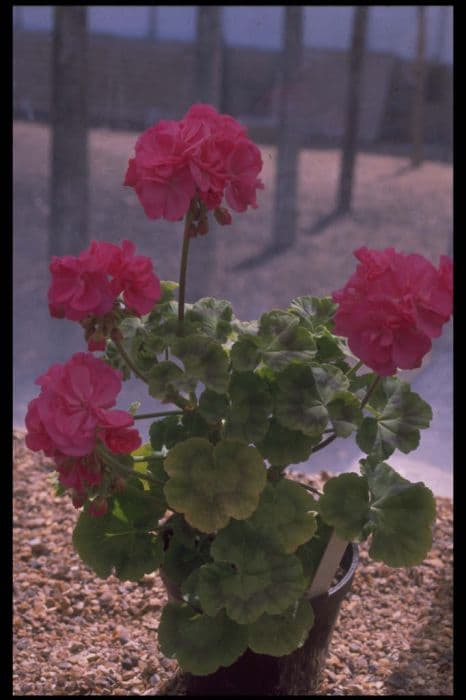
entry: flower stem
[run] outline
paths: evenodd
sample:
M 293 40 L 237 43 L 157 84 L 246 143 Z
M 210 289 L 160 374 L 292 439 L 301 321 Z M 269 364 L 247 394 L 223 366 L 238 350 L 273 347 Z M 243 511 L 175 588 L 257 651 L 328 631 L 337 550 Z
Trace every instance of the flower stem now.
M 160 417 L 172 415 L 182 415 L 184 411 L 180 410 L 174 410 L 172 411 L 164 411 L 160 412 L 148 413 L 135 415 L 132 417 L 136 420 L 141 419 L 146 419 L 154 417 Z
M 358 370 L 362 367 L 363 363 L 362 361 L 358 361 L 346 374 L 346 377 L 349 378 L 356 374 Z
M 381 376 L 376 376 L 369 388 L 364 398 L 361 403 L 361 409 L 367 404 L 373 393 L 379 384 L 381 382 L 382 378 Z
M 314 447 L 311 454 L 313 454 L 318 451 L 322 449 L 335 440 L 337 436 L 336 434 L 333 434 L 327 438 Z
M 139 378 L 146 383 L 148 383 L 148 379 L 138 370 L 129 356 L 125 350 L 120 340 L 116 337 L 112 337 L 112 340 L 117 348 L 120 354 L 128 366 L 133 372 Z
M 177 335 L 182 335 L 182 328 L 184 317 L 185 294 L 186 290 L 186 279 L 188 256 L 190 237 L 190 229 L 193 217 L 192 204 L 186 215 L 185 222 L 184 235 L 180 268 L 179 284 L 178 309 L 178 319 L 179 323 Z

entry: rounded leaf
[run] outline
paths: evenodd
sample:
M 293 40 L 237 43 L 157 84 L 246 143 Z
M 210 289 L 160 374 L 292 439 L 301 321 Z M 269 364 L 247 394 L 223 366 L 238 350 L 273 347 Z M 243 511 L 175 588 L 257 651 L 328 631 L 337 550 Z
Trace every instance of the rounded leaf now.
M 286 479 L 282 479 L 275 484 L 267 484 L 263 492 L 257 509 L 250 518 L 251 524 L 260 532 L 273 539 L 279 549 L 288 554 L 295 552 L 299 545 L 303 544 L 313 536 L 317 528 L 315 513 L 317 504 L 311 494 L 296 482 Z
M 256 508 L 262 491 L 266 482 L 266 470 L 264 462 L 256 448 L 233 441 L 221 441 L 214 447 L 207 439 L 195 437 L 187 440 L 173 447 L 165 460 L 165 469 L 170 477 L 164 488 L 165 494 L 170 507 L 179 512 L 184 513 L 189 524 L 203 532 L 213 532 L 226 526 L 232 517 L 241 520 L 249 517 Z
M 247 628 L 237 624 L 227 617 L 224 612 L 220 612 L 215 618 L 198 612 L 185 603 L 181 604 L 171 602 L 167 604 L 163 610 L 158 630 L 159 644 L 163 654 L 170 658 L 176 658 L 183 671 L 192 673 L 196 675 L 206 675 L 212 673 L 222 666 L 227 667 L 239 658 L 247 648 L 248 638 Z
M 369 519 L 369 492 L 367 479 L 352 473 L 345 473 L 329 479 L 324 485 L 323 494 L 320 498 L 318 504 L 319 513 L 325 523 L 334 527 L 337 534 L 344 539 L 351 540 L 356 539 L 360 534 L 363 527 Z
M 279 615 L 272 615 L 264 614 L 255 622 L 248 626 L 248 645 L 255 653 L 276 656 L 283 656 L 291 653 L 302 646 L 305 642 L 314 623 L 314 613 L 309 601 L 302 599 L 295 603 L 283 613 Z
M 150 495 L 141 489 L 127 485 L 125 491 L 113 497 L 108 511 L 104 516 L 94 517 L 83 511 L 80 515 L 73 533 L 73 544 L 82 560 L 101 578 L 106 578 L 114 571 L 116 576 L 123 580 L 137 581 L 145 574 L 153 571 L 159 567 L 163 559 L 163 550 L 161 541 L 150 532 L 161 516 L 159 505 Z
M 256 621 L 263 613 L 276 614 L 282 613 L 304 593 L 306 582 L 300 560 L 294 555 L 281 553 L 272 539 L 266 537 L 254 527 L 250 521 L 242 522 L 232 521 L 228 527 L 218 534 L 211 548 L 211 555 L 216 563 L 201 566 L 199 578 L 199 595 L 203 610 L 210 615 L 216 615 L 223 607 L 230 618 L 241 624 L 246 624 Z

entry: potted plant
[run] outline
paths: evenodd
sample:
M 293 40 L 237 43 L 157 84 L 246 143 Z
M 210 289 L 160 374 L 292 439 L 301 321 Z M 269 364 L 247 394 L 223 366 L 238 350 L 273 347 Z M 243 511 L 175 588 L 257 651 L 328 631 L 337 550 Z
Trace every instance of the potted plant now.
M 211 213 L 221 225 L 231 224 L 231 214 L 255 206 L 262 162 L 260 152 L 237 121 L 207 105 L 194 105 L 180 121 L 162 121 L 142 134 L 127 168 L 125 184 L 134 188 L 149 218 L 184 222 L 179 284 L 159 281 L 150 259 L 135 253 L 134 244 L 95 241 L 79 255 L 51 259 L 50 314 L 81 323 L 89 351 L 75 353 L 67 363 L 53 365 L 37 381 L 42 390 L 28 405 L 26 442 L 31 450 L 42 450 L 56 463 L 58 492 L 70 494 L 76 508 L 81 509 L 72 541 L 82 560 L 103 579 L 113 573 L 121 579 L 135 581 L 158 568 L 170 597 L 162 613 L 158 637 L 163 654 L 176 658 L 188 677 L 188 692 L 210 694 L 285 694 L 310 692 L 315 686 L 342 597 L 350 587 L 357 560 L 357 543 L 371 537 L 370 557 L 394 567 L 421 564 L 431 545 L 436 501 L 424 483 L 410 483 L 385 462 L 397 448 L 406 454 L 419 446 L 420 430 L 430 426 L 431 407 L 396 375 L 398 369 L 417 368 L 452 313 L 452 262 L 443 256 L 437 269 L 420 255 L 362 248 L 355 252 L 360 264 L 345 286 L 331 297 L 300 296 L 285 309 L 272 309 L 256 321 L 239 321 L 228 301 L 205 297 L 189 305 L 185 301 L 188 254 L 192 239 L 208 233 Z M 360 473 L 345 473 L 328 479 L 322 493 L 287 476 L 286 467 L 304 461 L 339 438 L 354 437 L 361 450 Z M 125 410 L 114 409 L 121 382 L 132 376 L 140 379 L 142 390 L 169 406 L 166 411 L 138 415 L 137 403 Z M 150 420 L 150 442 L 143 445 L 135 422 Z M 341 580 L 331 585 L 340 564 Z

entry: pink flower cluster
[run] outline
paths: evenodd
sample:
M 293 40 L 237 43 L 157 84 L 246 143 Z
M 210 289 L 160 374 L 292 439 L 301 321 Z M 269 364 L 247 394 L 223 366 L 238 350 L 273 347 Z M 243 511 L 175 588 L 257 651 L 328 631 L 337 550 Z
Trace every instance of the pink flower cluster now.
M 231 116 L 218 113 L 212 106 L 202 104 L 192 106 L 180 121 L 164 120 L 145 131 L 138 139 L 135 149 L 135 157 L 129 160 L 124 184 L 134 187 L 147 216 L 152 219 L 164 218 L 171 221 L 179 220 L 189 210 L 192 198 L 197 196 L 208 209 L 214 210 L 219 223 L 228 223 L 232 220 L 228 211 L 220 207 L 223 197 L 231 209 L 238 212 L 245 211 L 249 206 L 256 208 L 256 189 L 264 187 L 258 176 L 262 168 L 262 160 L 259 148 L 247 137 L 247 131 Z
M 29 403 L 25 421 L 27 430 L 26 444 L 33 451 L 42 451 L 55 460 L 61 484 L 72 489 L 75 502 L 82 505 L 87 489 L 101 482 L 101 462 L 95 450 L 100 439 L 112 453 L 129 454 L 140 446 L 141 439 L 137 430 L 130 428 L 134 423 L 134 418 L 125 411 L 112 409 L 116 402 L 116 397 L 121 389 L 120 374 L 103 361 L 88 353 L 75 353 L 66 364 L 54 364 L 35 381 L 41 388 L 40 395 Z
M 441 256 L 438 270 L 421 255 L 400 253 L 391 248 L 379 251 L 362 247 L 353 253 L 360 262 L 355 272 L 344 287 L 333 294 L 333 299 L 339 306 L 334 318 L 334 332 L 338 335 L 347 336 L 350 350 L 369 367 L 382 376 L 393 375 L 398 368 L 409 369 L 420 367 L 424 355 L 431 349 L 431 339 L 440 336 L 443 324 L 447 322 L 452 314 L 453 272 L 451 258 Z
M 135 254 L 135 245 L 126 239 L 120 247 L 112 243 L 93 241 L 88 248 L 77 257 L 71 256 L 53 257 L 50 266 L 52 281 L 48 293 L 49 308 L 52 316 L 76 321 L 80 321 L 90 316 L 103 316 L 111 311 L 119 294 L 123 292 L 123 299 L 127 307 L 139 315 L 148 313 L 161 296 L 160 282 L 153 270 L 152 261 L 147 257 Z

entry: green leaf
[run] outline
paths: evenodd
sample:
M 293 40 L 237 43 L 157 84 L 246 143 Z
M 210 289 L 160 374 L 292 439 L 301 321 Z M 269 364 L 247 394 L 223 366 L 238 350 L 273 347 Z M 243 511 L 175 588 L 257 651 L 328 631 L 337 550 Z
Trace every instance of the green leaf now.
M 357 430 L 363 419 L 363 415 L 360 406 L 360 402 L 352 393 L 345 391 L 338 391 L 327 405 L 328 413 L 334 429 L 337 436 L 346 438 L 353 432 Z
M 207 297 L 199 300 L 186 312 L 185 319 L 197 324 L 199 331 L 215 339 L 219 339 L 222 343 L 226 341 L 231 330 L 232 310 L 231 303 L 225 300 L 219 300 L 211 297 Z
M 258 342 L 256 337 L 249 337 L 242 337 L 231 346 L 230 357 L 233 369 L 239 372 L 245 372 L 252 371 L 256 368 L 260 361 L 261 357 L 258 347 Z
M 125 491 L 113 497 L 107 515 L 94 517 L 83 511 L 80 515 L 73 533 L 73 544 L 82 560 L 101 578 L 107 578 L 114 570 L 116 576 L 123 580 L 137 581 L 145 574 L 153 571 L 159 567 L 163 559 L 163 551 L 161 540 L 149 533 L 161 516 L 159 505 L 150 494 L 133 486 L 127 485 Z
M 277 310 L 263 314 L 260 320 L 258 337 L 263 361 L 275 370 L 282 369 L 294 361 L 309 362 L 313 359 L 316 353 L 316 346 L 312 334 L 299 325 L 299 319 L 289 312 Z
M 366 453 L 372 455 L 380 461 L 387 458 L 398 448 L 404 453 L 408 453 L 418 447 L 420 438 L 419 429 L 428 428 L 432 417 L 432 411 L 428 403 L 421 399 L 419 395 L 411 391 L 408 383 L 395 378 L 385 378 L 371 398 L 370 404 L 378 413 L 377 418 L 369 417 L 364 418 L 356 436 L 358 446 Z
M 318 502 L 318 512 L 326 524 L 334 527 L 337 534 L 344 539 L 351 540 L 358 538 L 369 517 L 369 492 L 367 479 L 353 473 L 344 473 L 330 479 L 324 484 L 323 493 Z
M 180 585 L 196 570 L 202 565 L 210 561 L 210 542 L 198 531 L 190 527 L 181 515 L 175 514 L 168 519 L 164 526 L 164 531 L 167 537 L 168 545 L 164 555 L 163 570 L 167 577 L 176 584 Z
M 290 308 L 290 312 L 296 315 L 301 319 L 305 326 L 314 331 L 323 327 L 331 329 L 332 320 L 337 308 L 337 306 L 330 297 L 318 297 L 307 295 L 298 297 L 291 302 Z
M 220 344 L 211 338 L 192 334 L 185 337 L 178 338 L 172 348 L 175 355 L 183 361 L 187 374 L 203 383 L 208 388 L 219 393 L 226 393 L 229 381 L 229 360 L 227 354 Z
M 413 566 L 422 563 L 432 545 L 432 533 L 431 526 L 435 519 L 435 500 L 431 491 L 422 483 L 400 485 L 392 487 L 385 496 L 381 498 L 372 505 L 372 511 L 375 524 L 369 555 L 376 560 L 382 561 L 392 567 Z
M 173 415 L 156 421 L 152 423 L 149 429 L 149 434 L 152 448 L 157 451 L 162 450 L 164 447 L 169 449 L 179 442 L 187 438 L 186 431 L 181 420 L 181 416 Z
M 203 610 L 209 615 L 216 615 L 223 607 L 231 619 L 241 624 L 252 623 L 265 613 L 274 614 L 281 614 L 304 593 L 306 582 L 300 561 L 295 555 L 280 553 L 272 540 L 256 530 L 253 524 L 248 521 L 238 522 L 233 520 L 228 527 L 219 533 L 211 547 L 211 555 L 216 563 L 201 566 L 199 578 L 199 595 Z
M 157 304 L 165 303 L 171 301 L 175 298 L 175 292 L 177 292 L 179 285 L 178 283 L 171 281 L 160 281 L 161 291 L 161 298 Z
M 266 468 L 257 448 L 233 441 L 221 441 L 215 447 L 205 438 L 191 438 L 178 444 L 171 449 L 165 461 L 165 469 L 170 477 L 164 488 L 167 500 L 171 508 L 185 514 L 186 521 L 203 532 L 213 532 L 227 525 L 231 517 L 241 520 L 249 517 L 256 508 L 262 491 L 266 482 Z
M 320 437 L 328 424 L 329 414 L 326 405 L 336 396 L 337 392 L 346 389 L 348 382 L 341 371 L 331 365 L 315 366 L 308 366 L 296 364 L 288 367 L 277 376 L 276 407 L 276 418 L 283 426 L 292 430 L 298 430 L 312 437 Z
M 306 599 L 297 601 L 281 615 L 263 615 L 253 623 L 248 626 L 248 639 L 249 646 L 255 653 L 276 656 L 283 656 L 291 653 L 302 646 L 306 640 L 309 632 L 314 623 L 314 613 L 310 604 Z
M 267 381 L 252 373 L 247 373 L 233 374 L 229 388 L 229 392 L 231 400 L 231 405 L 225 428 L 225 434 L 228 439 L 237 440 L 247 443 L 255 442 L 263 438 L 269 429 L 269 416 L 273 409 L 273 399 L 268 387 Z
M 319 442 L 319 438 L 313 438 L 296 430 L 291 430 L 282 426 L 273 418 L 269 424 L 269 428 L 264 438 L 255 444 L 263 456 L 268 460 L 270 464 L 283 467 L 292 464 L 298 464 L 307 460 L 311 454 L 314 446 Z
M 196 675 L 206 675 L 212 673 L 222 666 L 227 667 L 240 657 L 247 648 L 248 640 L 247 628 L 237 624 L 231 620 L 222 612 L 215 617 L 198 613 L 186 604 L 168 603 L 163 610 L 158 631 L 158 637 L 161 650 L 164 655 L 170 658 L 177 658 L 179 664 L 183 671 L 192 673 Z
M 219 394 L 207 388 L 201 395 L 199 399 L 199 412 L 208 423 L 215 424 L 227 415 L 229 408 L 229 402 L 227 396 L 223 394 Z
M 149 394 L 153 397 L 159 399 L 163 402 L 171 402 L 176 393 L 181 392 L 187 393 L 193 390 L 196 385 L 196 380 L 188 376 L 183 370 L 174 363 L 170 361 L 163 361 L 155 365 L 151 371 L 149 377 Z
M 412 483 L 405 479 L 386 463 L 374 464 L 365 460 L 363 466 L 366 473 L 372 498 L 370 516 L 370 529 L 372 533 L 372 541 L 369 553 L 373 559 L 382 561 L 392 567 L 414 566 L 422 562 L 427 554 L 432 544 L 432 534 L 431 527 L 435 519 L 436 513 L 435 499 L 431 491 L 422 483 Z
M 272 538 L 278 549 L 287 554 L 294 553 L 299 545 L 303 544 L 313 536 L 316 531 L 317 525 L 315 516 L 316 504 L 311 494 L 296 482 L 286 479 L 282 479 L 275 484 L 267 484 L 263 492 L 257 509 L 250 518 L 252 525 L 266 537 Z

